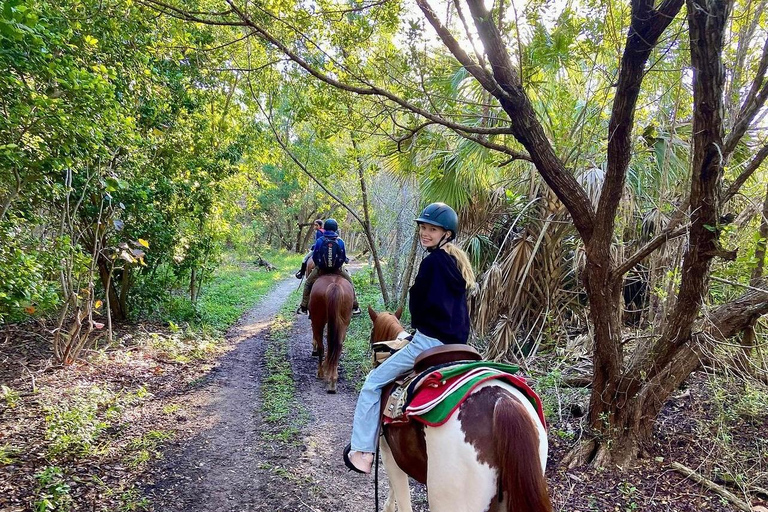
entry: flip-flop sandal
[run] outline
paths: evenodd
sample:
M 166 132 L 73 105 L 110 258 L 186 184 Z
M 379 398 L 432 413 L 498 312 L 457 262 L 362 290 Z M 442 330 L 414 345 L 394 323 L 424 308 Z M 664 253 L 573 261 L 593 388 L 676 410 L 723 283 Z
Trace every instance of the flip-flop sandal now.
M 344 448 L 343 453 L 343 459 L 345 464 L 349 470 L 354 471 L 358 473 L 365 474 L 369 474 L 357 468 L 351 461 L 349 457 L 351 450 L 351 443 Z

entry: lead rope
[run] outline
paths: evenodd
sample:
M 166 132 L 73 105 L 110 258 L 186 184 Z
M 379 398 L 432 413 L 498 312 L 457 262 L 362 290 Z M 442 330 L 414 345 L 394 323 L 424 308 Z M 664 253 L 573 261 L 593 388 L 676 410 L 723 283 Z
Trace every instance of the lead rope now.
M 380 448 L 380 444 L 377 443 L 375 455 L 375 459 L 374 464 L 375 464 L 374 475 L 374 482 L 375 504 L 375 512 L 379 512 L 379 497 L 378 480 L 379 464 Z

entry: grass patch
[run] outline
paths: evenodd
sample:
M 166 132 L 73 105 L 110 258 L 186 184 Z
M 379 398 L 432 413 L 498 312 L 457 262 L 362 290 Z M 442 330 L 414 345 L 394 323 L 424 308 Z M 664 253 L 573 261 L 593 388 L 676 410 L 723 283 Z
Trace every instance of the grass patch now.
M 301 406 L 295 395 L 295 383 L 291 365 L 288 356 L 288 338 L 291 328 L 295 303 L 298 299 L 300 291 L 296 289 L 288 298 L 276 318 L 272 327 L 266 352 L 266 364 L 267 368 L 266 377 L 262 385 L 262 407 L 261 411 L 264 419 L 272 427 L 261 436 L 265 439 L 287 443 L 297 442 L 300 433 L 300 429 L 308 420 L 307 413 Z
M 384 310 L 380 287 L 376 279 L 371 285 L 371 275 L 375 276 L 373 267 L 365 266 L 352 276 L 358 300 L 363 313 L 353 319 L 346 337 L 342 353 L 341 367 L 346 379 L 355 383 L 358 390 L 362 385 L 364 378 L 371 369 L 370 342 L 370 335 L 372 327 L 372 322 L 366 309 L 369 305 L 378 311 Z
M 226 256 L 215 272 L 212 281 L 203 288 L 197 306 L 200 322 L 217 330 L 225 329 L 234 323 L 240 316 L 268 293 L 276 283 L 291 275 L 299 268 L 303 255 L 279 251 L 274 251 L 263 256 L 271 263 L 277 267 L 276 271 L 269 272 L 247 260 L 242 260 L 231 254 Z
M 128 445 L 127 449 L 129 453 L 125 458 L 128 467 L 133 468 L 137 468 L 154 459 L 162 458 L 162 454 L 159 448 L 162 443 L 173 438 L 174 434 L 173 432 L 158 430 L 150 430 L 137 439 L 133 439 Z
M 149 345 L 158 352 L 158 357 L 177 363 L 184 364 L 194 361 L 202 361 L 217 353 L 221 345 L 221 338 L 204 331 L 196 332 L 191 329 L 177 329 L 174 324 L 171 324 L 171 333 L 149 333 Z
M 34 475 L 37 481 L 36 498 L 34 505 L 35 512 L 45 512 L 53 510 L 63 512 L 71 510 L 74 502 L 70 494 L 71 487 L 69 483 L 65 478 L 63 470 L 56 466 L 49 466 Z
M 23 452 L 21 448 L 14 446 L 9 443 L 0 446 L 0 466 L 12 464 Z
M 55 459 L 70 457 L 78 458 L 103 453 L 108 450 L 109 440 L 102 439 L 104 433 L 111 425 L 119 422 L 125 408 L 148 398 L 152 395 L 142 386 L 131 392 L 114 392 L 104 387 L 94 386 L 87 390 L 78 390 L 66 400 L 45 406 L 46 439 L 49 443 L 47 450 L 48 458 Z

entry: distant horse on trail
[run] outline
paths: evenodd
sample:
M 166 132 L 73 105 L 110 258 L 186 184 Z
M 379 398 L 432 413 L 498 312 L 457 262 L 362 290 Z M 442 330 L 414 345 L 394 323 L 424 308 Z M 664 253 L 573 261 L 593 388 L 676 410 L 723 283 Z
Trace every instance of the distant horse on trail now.
M 351 284 L 340 275 L 326 274 L 319 277 L 312 287 L 309 303 L 309 312 L 311 320 L 313 336 L 313 355 L 318 355 L 318 369 L 317 378 L 325 380 L 327 393 L 336 393 L 336 387 L 338 379 L 338 366 L 343 343 L 351 320 L 354 297 L 354 292 Z M 326 329 L 327 324 L 327 351 L 323 340 Z
M 390 484 L 390 489 L 384 512 L 394 512 L 396 503 L 399 512 L 412 512 L 408 476 L 426 484 L 430 512 L 552 512 L 552 507 L 544 474 L 548 450 L 547 433 L 529 399 L 519 390 L 504 380 L 490 379 L 476 386 L 456 410 L 450 413 L 447 421 L 438 426 L 428 426 L 418 421 L 384 424 L 381 442 L 381 452 Z M 373 322 L 371 342 L 396 339 L 403 330 L 398 314 L 377 313 L 369 307 L 369 314 Z M 385 389 L 382 404 L 386 404 L 389 390 Z

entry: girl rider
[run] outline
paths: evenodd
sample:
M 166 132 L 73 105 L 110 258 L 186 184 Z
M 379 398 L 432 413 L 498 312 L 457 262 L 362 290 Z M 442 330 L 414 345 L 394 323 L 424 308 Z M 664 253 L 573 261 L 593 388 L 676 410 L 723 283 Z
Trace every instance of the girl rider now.
M 303 279 L 307 266 L 309 258 L 311 258 L 313 253 L 314 245 L 320 239 L 324 236 L 323 223 L 322 219 L 316 219 L 313 224 L 315 231 L 315 240 L 313 244 L 312 248 L 305 256 L 303 260 L 299 271 L 294 275 L 298 279 Z
M 458 228 L 458 218 L 456 212 L 445 203 L 432 203 L 426 207 L 417 219 L 421 244 L 429 254 L 422 262 L 413 285 L 410 289 L 409 308 L 413 326 L 416 330 L 412 341 L 369 373 L 358 398 L 354 417 L 351 442 L 344 450 L 344 461 L 348 468 L 361 473 L 370 473 L 376 446 L 380 415 L 380 405 L 382 388 L 399 376 L 411 369 L 417 356 L 425 350 L 444 344 L 466 344 L 469 333 L 469 321 L 466 293 L 475 285 L 475 277 L 467 256 L 459 247 L 450 242 L 455 238 Z

